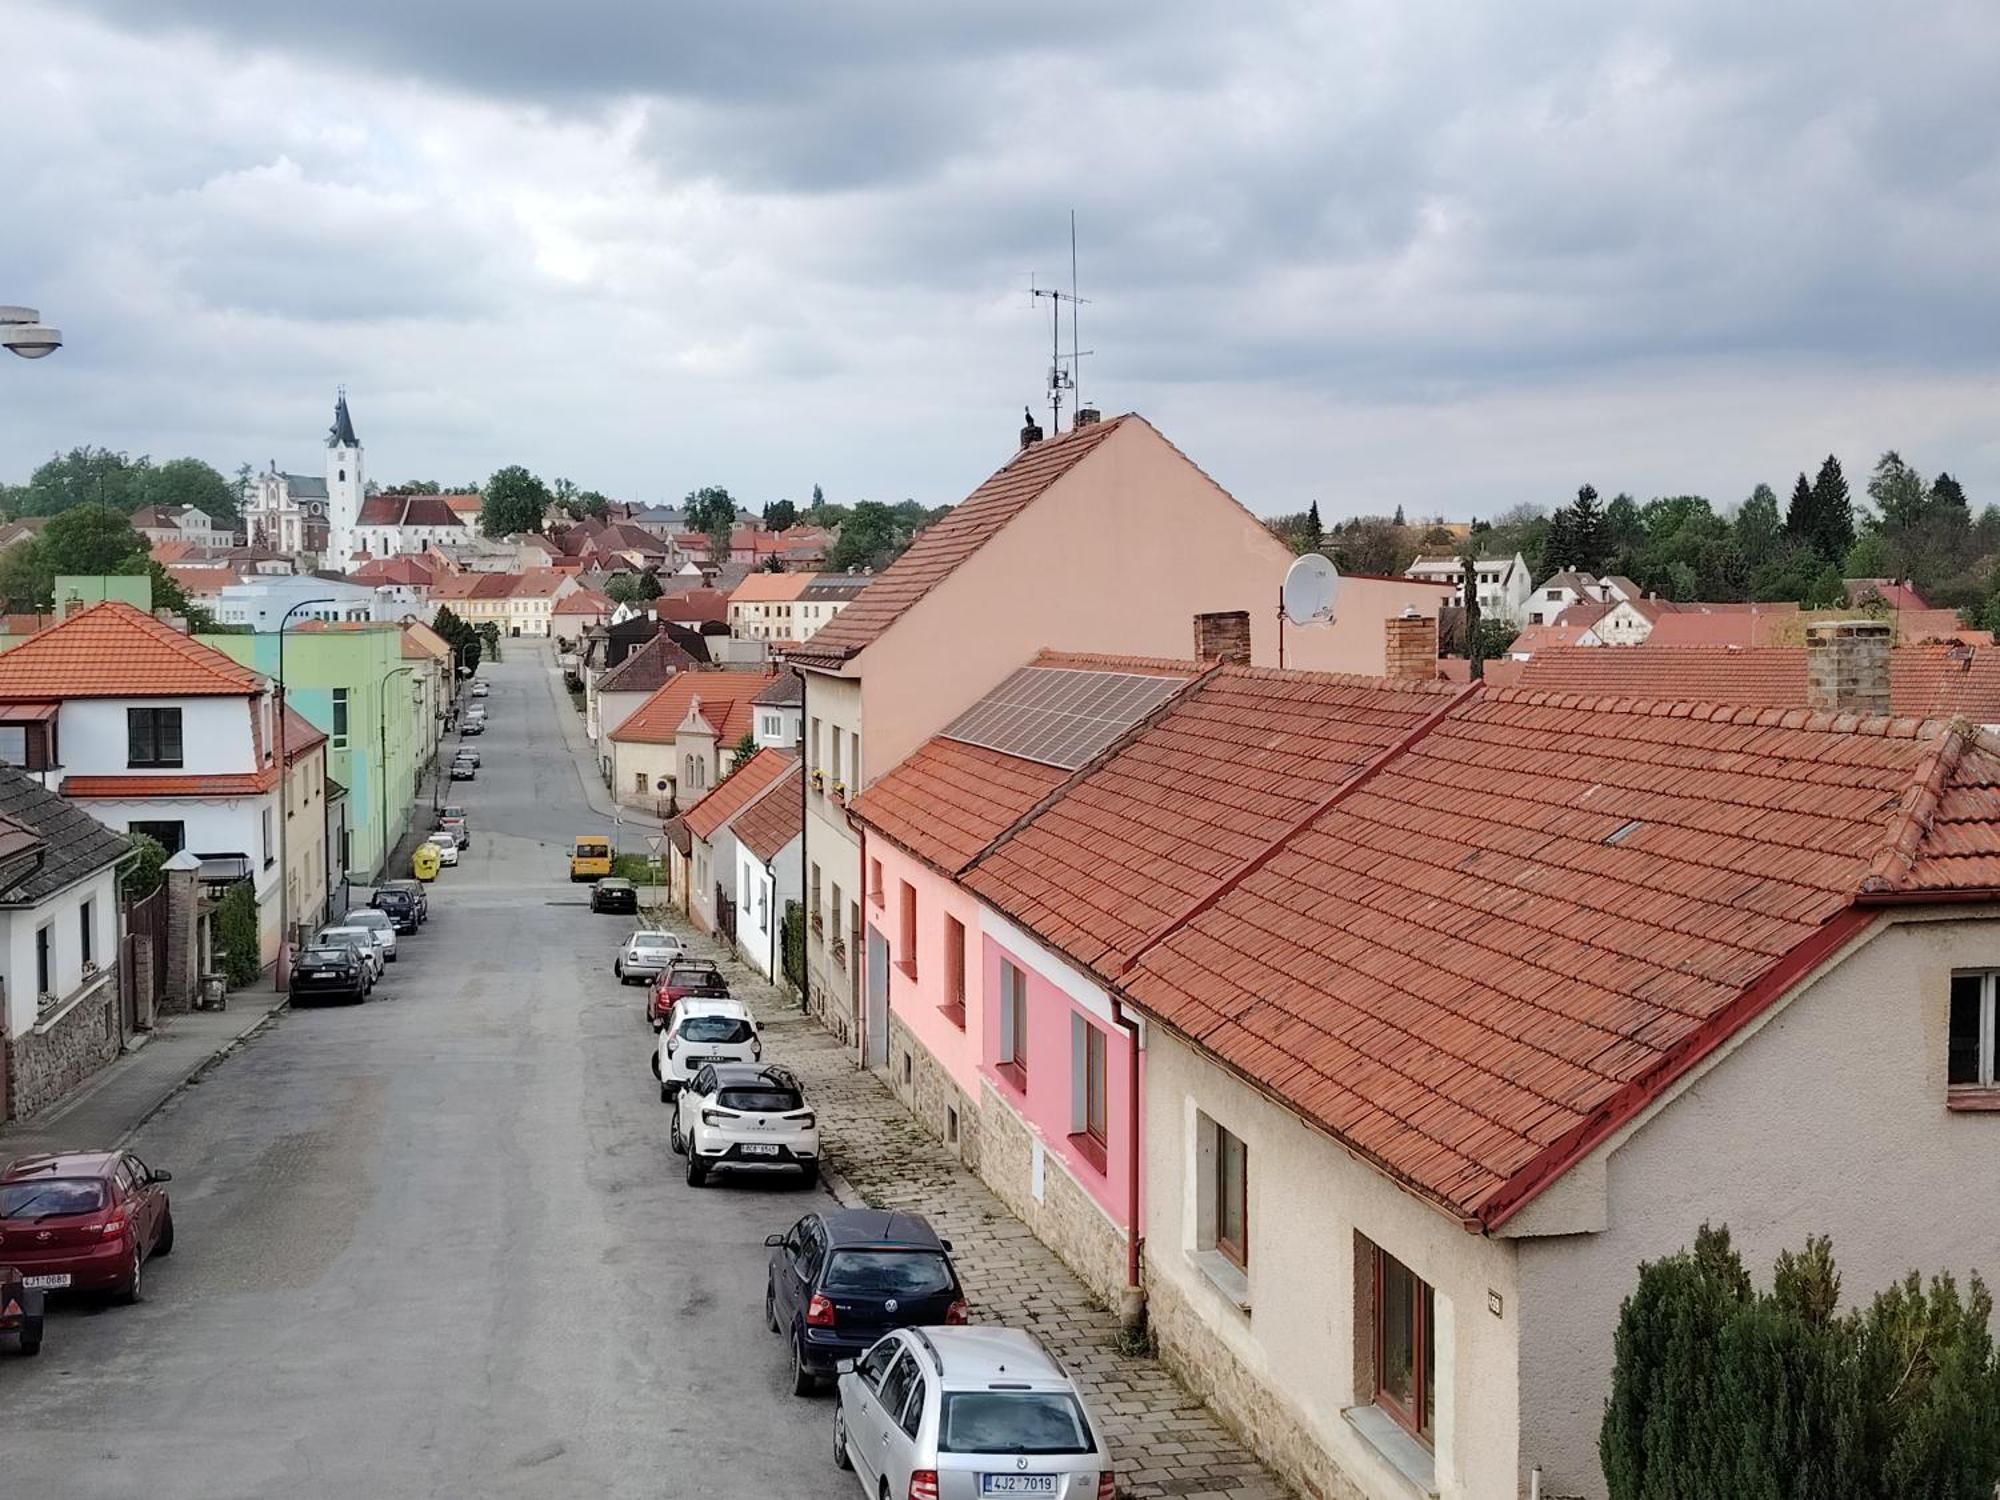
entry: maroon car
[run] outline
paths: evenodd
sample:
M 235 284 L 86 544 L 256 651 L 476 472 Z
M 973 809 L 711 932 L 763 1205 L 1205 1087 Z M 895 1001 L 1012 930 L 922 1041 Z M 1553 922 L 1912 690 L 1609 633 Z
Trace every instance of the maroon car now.
M 40 1154 L 14 1161 L 0 1175 L 0 1261 L 18 1270 L 24 1287 L 35 1291 L 105 1290 L 128 1302 L 141 1299 L 144 1261 L 151 1256 L 171 1253 L 175 1231 L 165 1184 L 172 1174 L 151 1169 L 131 1152 Z
M 675 961 L 661 976 L 649 993 L 647 1019 L 655 1030 L 663 1029 L 676 1001 L 689 996 L 727 998 L 730 992 L 725 978 L 713 962 L 695 960 Z

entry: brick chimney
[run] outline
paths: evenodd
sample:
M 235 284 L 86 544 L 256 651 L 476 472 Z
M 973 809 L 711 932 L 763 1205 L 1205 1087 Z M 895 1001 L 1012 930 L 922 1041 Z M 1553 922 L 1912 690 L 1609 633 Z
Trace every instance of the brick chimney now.
M 1806 630 L 1807 700 L 1811 709 L 1885 715 L 1891 712 L 1890 655 L 1893 628 L 1888 621 L 1859 619 L 1816 622 Z
M 1437 677 L 1438 630 L 1436 617 L 1421 614 L 1412 606 L 1405 606 L 1403 612 L 1386 620 L 1386 660 L 1385 675 L 1396 680 L 1431 680 Z
M 1249 611 L 1237 610 L 1196 614 L 1193 618 L 1194 630 L 1195 658 L 1202 661 L 1219 661 L 1248 666 L 1251 661 L 1251 625 Z
M 1095 424 L 1101 420 L 1101 414 L 1098 409 L 1091 407 L 1083 407 L 1076 410 L 1073 420 L 1073 429 Z

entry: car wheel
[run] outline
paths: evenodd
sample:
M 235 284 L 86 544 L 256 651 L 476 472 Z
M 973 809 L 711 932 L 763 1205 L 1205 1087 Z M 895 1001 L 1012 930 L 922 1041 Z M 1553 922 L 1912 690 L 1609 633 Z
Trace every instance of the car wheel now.
M 143 1258 L 135 1243 L 128 1282 L 116 1293 L 116 1300 L 127 1305 L 136 1304 L 142 1301 L 144 1296 L 143 1279 Z
M 170 1209 L 166 1215 L 160 1235 L 152 1253 L 157 1257 L 165 1257 L 171 1255 L 174 1245 L 174 1223 Z
M 802 1185 L 808 1189 L 816 1187 L 820 1179 L 820 1169 L 817 1162 L 805 1164 L 802 1170 L 801 1179 Z
M 774 1285 L 768 1277 L 764 1303 L 764 1311 L 768 1329 L 775 1334 L 781 1330 L 776 1314 Z
M 683 1136 L 678 1112 L 677 1110 L 670 1126 L 670 1147 L 675 1154 L 687 1154 L 687 1144 Z M 663 1085 L 662 1092 L 663 1103 L 667 1100 L 667 1092 Z
M 795 1334 L 793 1341 L 793 1374 L 792 1389 L 795 1396 L 811 1395 L 817 1388 L 817 1378 L 805 1363 L 802 1337 Z
M 660 1100 L 662 1104 L 671 1105 L 674 1101 L 674 1096 L 667 1086 L 663 1083 L 660 1088 Z
M 650 1065 L 653 1076 L 657 1079 L 662 1079 L 661 1067 L 657 1050 L 653 1050 L 650 1057 Z M 662 1094 L 665 1098 L 668 1093 L 664 1080 L 662 1080 Z
M 690 1149 L 686 1158 L 686 1183 L 692 1187 L 704 1187 L 707 1176 L 707 1169 Z
M 848 1440 L 843 1407 L 836 1401 L 834 1416 L 834 1460 L 837 1467 L 843 1470 L 851 1470 L 852 1465 L 848 1450 Z
M 32 1357 L 38 1354 L 42 1345 L 43 1331 L 42 1319 L 24 1320 L 19 1333 L 19 1353 L 25 1357 Z

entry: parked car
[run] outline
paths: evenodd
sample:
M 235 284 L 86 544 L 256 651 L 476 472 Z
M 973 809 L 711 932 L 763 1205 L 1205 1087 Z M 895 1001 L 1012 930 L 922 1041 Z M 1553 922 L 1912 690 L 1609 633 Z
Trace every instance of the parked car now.
M 350 925 L 330 925 L 317 930 L 308 947 L 344 947 L 355 951 L 368 969 L 371 985 L 383 976 L 386 964 L 382 948 L 371 931 L 365 927 Z
M 24 1273 L 11 1265 L 0 1265 L 0 1335 L 14 1334 L 20 1354 L 30 1357 L 38 1354 L 43 1340 L 45 1292 L 25 1286 Z
M 686 1157 L 686 1180 L 690 1186 L 701 1186 L 717 1168 L 797 1171 L 807 1187 L 818 1183 L 820 1167 L 819 1136 L 814 1112 L 808 1107 L 796 1077 L 776 1064 L 712 1063 L 701 1068 L 679 1092 L 670 1133 L 670 1147 Z
M 674 934 L 659 930 L 643 929 L 633 933 L 627 938 L 613 964 L 613 971 L 623 984 L 654 981 L 680 956 L 682 949 L 680 941 Z
M 589 904 L 591 912 L 610 913 L 636 913 L 639 907 L 636 888 L 631 881 L 620 878 L 605 878 L 596 883 L 591 892 Z
M 682 958 L 670 966 L 650 991 L 646 1011 L 648 1021 L 657 1030 L 664 1026 L 676 1002 L 691 996 L 710 998 L 727 998 L 730 992 L 726 980 L 713 962 Z
M 481 753 L 477 747 L 461 746 L 455 751 L 454 760 L 465 760 L 470 762 L 473 766 L 478 767 L 482 765 Z
M 474 698 L 486 698 L 489 693 L 489 686 L 484 680 L 474 682 L 471 691 Z
M 477 768 L 471 763 L 462 759 L 454 759 L 449 770 L 449 780 L 454 781 L 471 781 L 476 780 Z
M 295 1003 L 308 998 L 333 998 L 349 1003 L 360 1003 L 365 1000 L 373 982 L 369 960 L 356 947 L 325 945 L 307 946 L 297 957 L 290 973 L 289 992 Z
M 457 836 L 451 829 L 441 828 L 430 834 L 425 842 L 437 852 L 440 864 L 444 866 L 456 866 L 459 862 L 459 845 Z
M 837 1209 L 808 1213 L 783 1234 L 770 1236 L 765 1307 L 767 1326 L 791 1340 L 794 1392 L 806 1395 L 842 1361 L 858 1357 L 887 1332 L 908 1326 L 963 1323 L 968 1315 L 965 1299 L 949 1254 L 951 1247 L 920 1215 L 877 1209 Z
M 94 1290 L 111 1292 L 125 1302 L 137 1302 L 143 1295 L 143 1264 L 149 1257 L 170 1255 L 175 1241 L 171 1207 L 165 1185 L 173 1174 L 150 1169 L 130 1151 L 65 1153 L 33 1156 L 13 1161 L 0 1176 L 0 1257 L 21 1274 L 23 1288 L 36 1291 Z
M 452 831 L 461 850 L 469 848 L 470 836 L 469 820 L 464 806 L 447 804 L 439 814 L 439 825 Z
M 660 1031 L 653 1061 L 653 1072 L 660 1081 L 662 1102 L 668 1102 L 704 1065 L 731 1062 L 760 1062 L 762 1057 L 761 1034 L 754 1016 L 743 1003 L 728 997 L 687 996 L 676 1003 Z
M 888 1334 L 856 1361 L 842 1361 L 834 1417 L 835 1464 L 855 1470 L 866 1494 L 973 1500 L 996 1495 L 1041 1495 L 1076 1500 L 1113 1500 L 1117 1490 L 1112 1457 L 1099 1425 L 1064 1367 L 1033 1335 L 1017 1328 L 983 1327 L 910 1327 Z
M 421 921 L 418 902 L 408 890 L 384 887 L 377 889 L 370 899 L 370 907 L 389 918 L 397 935 L 414 935 L 418 931 Z
M 460 734 L 464 737 L 470 737 L 483 734 L 485 727 L 483 719 L 468 717 L 460 723 Z
M 384 892 L 400 890 L 409 894 L 415 901 L 419 925 L 428 921 L 428 907 L 427 892 L 423 883 L 414 879 L 397 879 L 383 882 L 377 889 L 378 895 Z
M 363 928 L 370 932 L 381 949 L 385 963 L 397 963 L 399 942 L 395 922 L 385 911 L 369 907 L 350 910 L 342 920 L 343 925 Z

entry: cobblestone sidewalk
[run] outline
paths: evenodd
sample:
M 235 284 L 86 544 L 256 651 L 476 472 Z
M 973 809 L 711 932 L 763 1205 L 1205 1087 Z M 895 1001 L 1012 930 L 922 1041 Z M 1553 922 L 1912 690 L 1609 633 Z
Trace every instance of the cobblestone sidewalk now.
M 797 1072 L 819 1114 L 830 1174 L 838 1174 L 868 1205 L 920 1210 L 954 1246 L 953 1257 L 967 1286 L 974 1318 L 1031 1329 L 1062 1358 L 1079 1380 L 1108 1431 L 1118 1458 L 1121 1495 L 1146 1500 L 1158 1497 L 1227 1497 L 1231 1500 L 1289 1500 L 1290 1494 L 1153 1358 L 1119 1351 L 1117 1315 L 1095 1304 L 1078 1279 L 972 1174 L 919 1126 L 881 1080 L 853 1066 L 837 1042 L 754 972 L 699 933 L 689 933 L 689 948 L 722 964 L 733 991 L 760 1015 L 772 1057 Z

